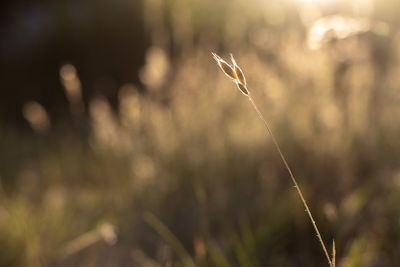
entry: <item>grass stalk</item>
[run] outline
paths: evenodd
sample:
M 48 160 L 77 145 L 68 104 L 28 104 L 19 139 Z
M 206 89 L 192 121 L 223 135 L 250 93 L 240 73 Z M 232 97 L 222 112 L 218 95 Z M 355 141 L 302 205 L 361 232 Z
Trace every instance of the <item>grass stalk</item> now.
M 243 72 L 236 62 L 236 61 L 231 53 L 231 57 L 232 65 L 228 63 L 215 53 L 211 53 L 221 69 L 237 86 L 240 92 L 246 96 L 247 96 L 250 102 L 257 113 L 259 117 L 262 121 L 269 135 L 270 135 L 275 147 L 279 154 L 288 172 L 300 198 L 310 219 L 318 238 L 327 259 L 330 267 L 334 267 L 335 263 L 335 249 L 333 246 L 333 256 L 331 260 L 316 223 L 314 219 L 307 203 L 300 188 L 286 159 L 282 152 L 280 147 L 276 139 L 267 122 L 262 114 L 258 108 L 247 87 L 247 83 Z
M 318 238 L 330 266 L 333 267 L 332 261 L 329 255 L 318 228 L 314 219 L 307 203 L 300 188 L 286 159 L 282 152 L 280 147 L 273 133 L 264 117 L 258 108 L 250 93 L 247 96 L 253 107 L 264 124 L 266 129 L 270 136 L 276 149 L 278 152 L 288 172 L 300 198 L 310 219 Z
M 194 261 L 190 255 L 179 240 L 168 228 L 163 222 L 159 220 L 156 216 L 149 212 L 145 212 L 143 216 L 144 220 L 164 238 L 172 247 L 176 252 L 180 258 L 182 262 L 185 267 L 196 267 L 196 265 Z

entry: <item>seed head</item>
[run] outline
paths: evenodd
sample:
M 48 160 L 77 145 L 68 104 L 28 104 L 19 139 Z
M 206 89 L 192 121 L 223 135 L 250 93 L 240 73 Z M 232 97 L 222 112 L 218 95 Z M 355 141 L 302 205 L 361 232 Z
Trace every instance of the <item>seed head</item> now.
M 231 59 L 233 66 L 233 67 L 216 54 L 212 52 L 212 54 L 214 58 L 217 62 L 219 66 L 226 75 L 236 84 L 238 88 L 244 95 L 248 96 L 249 92 L 247 88 L 245 76 L 240 68 L 237 64 L 232 54 L 231 55 Z
M 235 80 L 236 78 L 235 72 L 232 67 L 231 65 L 230 65 L 220 57 L 217 54 L 213 53 L 212 54 L 214 58 L 217 62 L 219 66 L 222 70 L 230 79 Z

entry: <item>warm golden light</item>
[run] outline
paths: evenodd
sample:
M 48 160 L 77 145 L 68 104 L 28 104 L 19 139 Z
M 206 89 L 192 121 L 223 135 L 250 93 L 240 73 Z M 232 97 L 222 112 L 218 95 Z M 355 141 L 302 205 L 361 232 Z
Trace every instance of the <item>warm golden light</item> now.
M 327 3 L 332 2 L 335 0 L 296 0 L 303 3 Z
M 70 64 L 64 64 L 60 69 L 60 79 L 65 91 L 68 100 L 70 104 L 70 108 L 72 113 L 76 114 L 80 114 L 83 110 L 82 93 L 82 86 L 79 77 L 78 77 L 76 68 Z
M 24 117 L 28 122 L 34 131 L 41 133 L 46 132 L 50 127 L 50 120 L 48 115 L 45 109 L 42 105 L 35 101 L 29 101 L 23 105 L 22 112 Z

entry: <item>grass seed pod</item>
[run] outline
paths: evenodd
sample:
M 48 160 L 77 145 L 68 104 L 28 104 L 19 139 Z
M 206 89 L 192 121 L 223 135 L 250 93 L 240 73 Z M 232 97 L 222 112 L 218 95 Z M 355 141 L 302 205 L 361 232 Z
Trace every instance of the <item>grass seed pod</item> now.
M 246 80 L 242 70 L 241 69 L 237 64 L 232 54 L 230 54 L 232 63 L 233 63 L 234 71 L 237 79 L 242 85 L 247 86 Z
M 230 65 L 220 57 L 214 53 L 212 53 L 212 54 L 214 58 L 217 62 L 219 66 L 226 75 L 233 80 L 236 80 L 236 75 L 234 70 L 231 65 Z
M 241 83 L 237 81 L 236 82 L 238 88 L 244 95 L 248 96 L 249 94 L 248 90 L 247 90 L 246 86 L 245 86 Z

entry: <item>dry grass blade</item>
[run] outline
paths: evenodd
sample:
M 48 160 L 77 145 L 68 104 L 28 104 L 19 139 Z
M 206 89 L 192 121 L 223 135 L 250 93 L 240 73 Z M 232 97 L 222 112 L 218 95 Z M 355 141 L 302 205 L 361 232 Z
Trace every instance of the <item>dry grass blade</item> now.
M 329 255 L 318 228 L 314 219 L 307 203 L 300 188 L 286 159 L 282 152 L 280 147 L 276 139 L 267 122 L 262 114 L 258 108 L 255 102 L 247 88 L 245 78 L 241 69 L 237 65 L 235 59 L 231 54 L 231 59 L 233 63 L 234 67 L 235 78 L 234 81 L 237 85 L 239 89 L 243 94 L 247 96 L 252 105 L 259 117 L 262 121 L 269 135 L 270 135 L 275 147 L 279 154 L 287 170 L 301 200 L 303 204 L 313 226 L 323 250 L 326 257 L 330 266 L 330 267 L 334 267 L 333 263 Z M 219 56 L 214 53 L 212 53 L 215 59 L 223 60 Z
M 183 264 L 187 267 L 194 267 L 196 266 L 193 259 L 181 243 L 176 237 L 168 228 L 165 224 L 160 221 L 156 216 L 149 212 L 146 212 L 143 217 L 145 221 L 167 241 L 173 248 L 179 256 L 180 257 Z
M 336 255 L 335 242 L 333 238 L 332 251 L 332 266 L 335 267 L 336 265 Z

